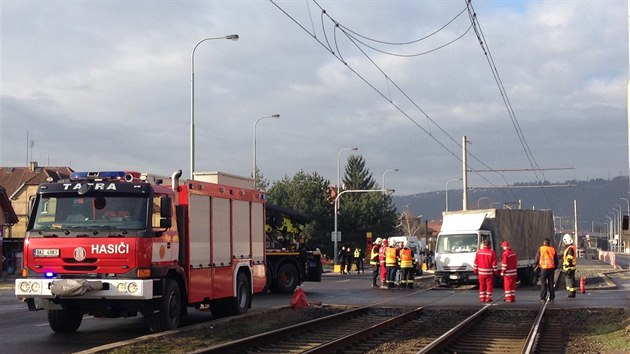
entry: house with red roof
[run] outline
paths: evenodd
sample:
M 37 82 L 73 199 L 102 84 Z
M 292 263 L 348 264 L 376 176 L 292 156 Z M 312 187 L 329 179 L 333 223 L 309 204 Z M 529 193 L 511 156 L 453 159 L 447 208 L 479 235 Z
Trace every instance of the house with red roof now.
M 0 167 L 0 186 L 3 190 L 13 211 L 12 216 L 9 216 L 4 223 L 0 217 L 0 222 L 2 222 L 2 253 L 6 272 L 12 274 L 20 269 L 22 265 L 22 254 L 23 242 L 28 220 L 28 214 L 37 191 L 38 185 L 47 181 L 57 181 L 63 179 L 68 179 L 73 171 L 70 167 L 48 167 L 38 166 L 37 162 L 31 162 L 29 166 L 25 167 Z M 0 192 L 0 207 L 5 207 L 2 203 L 2 198 Z M 15 215 L 15 219 L 11 217 Z

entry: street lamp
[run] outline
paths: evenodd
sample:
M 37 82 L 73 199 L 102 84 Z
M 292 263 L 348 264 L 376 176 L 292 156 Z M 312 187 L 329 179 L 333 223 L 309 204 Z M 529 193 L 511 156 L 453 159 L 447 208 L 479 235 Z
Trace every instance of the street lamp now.
M 351 148 L 346 148 L 339 151 L 337 158 L 337 188 L 338 194 L 341 190 L 340 181 L 340 155 L 345 151 L 357 151 L 358 149 L 358 147 L 353 147 Z
M 397 172 L 400 170 L 397 168 L 395 169 L 389 169 L 384 172 L 382 176 L 382 188 L 385 189 L 385 175 L 389 172 Z
M 619 211 L 618 226 L 618 233 L 619 237 L 618 246 L 619 247 L 618 251 L 621 252 L 621 248 L 622 234 L 623 233 L 622 228 L 622 217 L 623 213 L 622 208 L 619 204 L 615 204 Z
M 480 201 L 485 199 L 489 199 L 489 197 L 482 197 L 478 199 L 477 202 L 477 209 L 480 209 Z
M 462 180 L 462 178 L 456 178 L 458 179 L 453 179 L 449 180 L 446 182 L 445 191 L 445 211 L 448 211 L 448 185 L 450 182 Z
M 381 189 L 377 190 L 348 190 L 338 193 L 334 201 L 334 231 L 332 236 L 334 239 L 334 264 L 338 263 L 337 253 L 338 245 L 338 201 L 342 194 L 347 193 L 371 193 L 375 192 L 388 193 L 392 193 L 395 191 L 392 189 Z
M 278 118 L 281 116 L 278 114 L 272 114 L 274 115 L 259 117 L 255 122 L 253 126 L 253 170 L 252 175 L 254 182 L 255 184 L 256 182 L 257 171 L 256 154 L 256 128 L 259 121 L 263 119 L 270 118 Z
M 613 247 L 612 245 L 613 235 L 614 231 L 613 230 L 614 227 L 613 220 L 610 216 L 605 216 L 605 220 L 606 218 L 609 222 L 608 221 L 607 226 L 608 240 L 609 250 Z
M 193 179 L 194 169 L 194 109 L 194 55 L 197 48 L 201 43 L 210 40 L 224 39 L 228 39 L 233 41 L 237 41 L 240 37 L 236 34 L 233 34 L 220 37 L 211 37 L 205 38 L 196 43 L 192 51 L 191 56 L 191 110 L 190 133 L 190 178 Z

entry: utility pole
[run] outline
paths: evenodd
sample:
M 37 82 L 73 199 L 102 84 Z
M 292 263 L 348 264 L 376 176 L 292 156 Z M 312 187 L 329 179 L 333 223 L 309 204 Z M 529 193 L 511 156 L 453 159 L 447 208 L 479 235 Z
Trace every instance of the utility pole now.
M 468 210 L 467 205 L 468 205 L 467 198 L 468 200 L 467 193 L 467 145 L 467 140 L 466 136 L 462 136 L 462 169 L 463 197 L 462 210 Z

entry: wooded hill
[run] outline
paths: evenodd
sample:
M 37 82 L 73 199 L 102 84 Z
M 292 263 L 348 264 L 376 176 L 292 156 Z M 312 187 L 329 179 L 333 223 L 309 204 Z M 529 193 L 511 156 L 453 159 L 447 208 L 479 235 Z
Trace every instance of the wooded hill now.
M 608 222 L 606 216 L 613 218 L 613 209 L 621 210 L 623 214 L 627 214 L 628 204 L 623 198 L 630 200 L 628 177 L 622 176 L 608 180 L 602 179 L 594 179 L 587 181 L 569 181 L 553 183 L 546 182 L 541 184 L 521 183 L 510 188 L 492 189 L 471 189 L 468 193 L 468 209 L 499 208 L 509 207 L 513 209 L 518 208 L 519 199 L 523 209 L 551 209 L 555 217 L 556 227 L 565 230 L 573 229 L 574 209 L 574 199 L 577 204 L 577 211 L 578 227 L 581 232 L 591 232 L 593 228 L 597 233 L 600 229 L 607 230 L 603 223 Z M 405 196 L 394 196 L 393 201 L 399 213 L 408 209 L 415 215 L 422 216 L 422 220 L 432 220 L 441 219 L 442 213 L 445 209 L 445 190 Z M 449 210 L 462 210 L 462 188 L 456 189 L 452 183 L 448 191 Z M 558 184 L 570 185 L 566 187 L 551 187 Z

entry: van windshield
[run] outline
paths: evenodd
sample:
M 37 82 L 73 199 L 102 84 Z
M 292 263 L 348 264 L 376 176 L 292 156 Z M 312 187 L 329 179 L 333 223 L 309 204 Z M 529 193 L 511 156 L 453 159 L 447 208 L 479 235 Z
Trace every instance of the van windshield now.
M 437 246 L 436 253 L 463 253 L 476 252 L 478 248 L 478 234 L 452 234 L 450 235 L 439 235 L 437 242 Z

